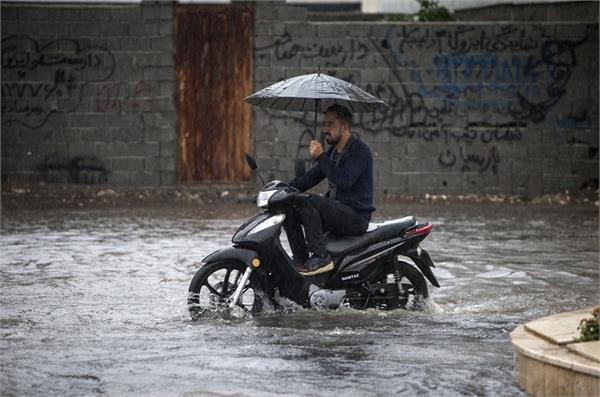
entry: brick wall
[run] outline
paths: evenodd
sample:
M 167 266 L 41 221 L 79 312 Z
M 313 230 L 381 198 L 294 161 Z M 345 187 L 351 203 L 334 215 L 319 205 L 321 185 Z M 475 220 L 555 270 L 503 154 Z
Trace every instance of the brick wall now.
M 149 185 L 176 183 L 176 134 L 175 129 L 173 48 L 172 43 L 173 13 L 171 4 L 115 5 L 47 4 L 43 5 L 4 3 L 2 9 L 2 180 L 18 180 Z
M 254 90 L 284 78 L 318 70 L 351 81 L 392 105 L 391 112 L 355 116 L 354 132 L 369 144 L 374 154 L 376 193 L 404 194 L 489 192 L 536 195 L 568 189 L 572 191 L 598 184 L 598 23 L 458 23 L 436 24 L 378 22 L 310 21 L 303 7 L 257 2 L 255 17 Z M 2 180 L 33 180 L 144 185 L 177 183 L 177 142 L 173 53 L 173 8 L 172 3 L 112 4 L 106 5 L 2 3 Z M 289 178 L 296 158 L 308 160 L 308 132 L 313 126 L 313 114 L 253 109 L 253 140 L 258 163 L 268 178 Z
M 375 162 L 375 182 L 378 193 L 422 194 L 427 192 L 453 194 L 483 192 L 534 195 L 568 189 L 574 191 L 598 184 L 598 25 L 577 23 L 481 23 L 411 24 L 380 22 L 310 22 L 301 8 L 261 5 L 256 11 L 255 90 L 278 80 L 318 70 L 352 82 L 387 101 L 393 108 L 388 114 L 355 115 L 355 132 L 371 146 Z M 259 165 L 268 169 L 272 178 L 289 178 L 295 158 L 307 158 L 308 130 L 313 126 L 313 114 L 254 109 L 254 138 Z

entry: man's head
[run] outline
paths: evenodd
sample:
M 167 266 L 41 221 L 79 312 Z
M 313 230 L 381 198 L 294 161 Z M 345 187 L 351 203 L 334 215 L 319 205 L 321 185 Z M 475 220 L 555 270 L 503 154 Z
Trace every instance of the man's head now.
M 325 116 L 322 129 L 325 134 L 327 143 L 331 145 L 336 145 L 345 135 L 349 136 L 350 134 L 351 122 L 352 116 L 350 111 L 342 105 L 334 104 L 329 106 L 324 113 Z

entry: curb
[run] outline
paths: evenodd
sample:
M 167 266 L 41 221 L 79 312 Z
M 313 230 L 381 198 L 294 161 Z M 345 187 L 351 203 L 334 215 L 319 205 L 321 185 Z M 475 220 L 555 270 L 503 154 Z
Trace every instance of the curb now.
M 518 383 L 525 391 L 534 396 L 558 395 L 563 396 L 600 396 L 600 342 L 596 341 L 590 342 L 574 343 L 574 338 L 578 336 L 577 326 L 581 320 L 589 316 L 589 310 L 585 310 L 558 314 L 532 321 L 518 327 L 510 333 L 510 339 L 515 351 L 515 357 L 518 374 Z

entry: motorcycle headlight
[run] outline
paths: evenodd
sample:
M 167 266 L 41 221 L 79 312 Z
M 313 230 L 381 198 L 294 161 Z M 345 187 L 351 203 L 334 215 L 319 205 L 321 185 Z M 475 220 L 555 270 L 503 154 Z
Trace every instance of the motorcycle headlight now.
M 279 224 L 282 223 L 285 218 L 285 214 L 279 214 L 270 217 L 266 219 L 253 228 L 247 235 L 251 235 L 259 232 L 268 228 Z
M 271 190 L 267 191 L 260 191 L 257 197 L 257 206 L 263 208 L 268 206 L 269 199 L 270 199 L 273 194 L 275 194 L 277 190 Z

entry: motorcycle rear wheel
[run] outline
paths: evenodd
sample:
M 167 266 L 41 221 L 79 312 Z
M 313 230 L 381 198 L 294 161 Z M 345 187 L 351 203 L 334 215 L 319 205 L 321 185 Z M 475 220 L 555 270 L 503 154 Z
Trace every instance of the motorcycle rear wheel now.
M 197 271 L 189 286 L 188 297 L 188 309 L 193 320 L 197 320 L 205 316 L 222 312 L 228 309 L 229 304 L 247 266 L 241 262 L 231 261 L 218 261 L 205 264 Z M 259 284 L 253 273 L 246 283 L 238 300 L 237 306 L 241 307 L 245 312 L 254 315 L 262 311 L 263 301 L 259 293 Z
M 428 296 L 428 290 L 426 280 L 420 271 L 410 264 L 402 261 L 395 260 L 389 262 L 385 267 L 380 281 L 388 283 L 395 282 L 398 286 L 399 293 L 396 299 L 389 302 L 386 306 L 390 309 L 398 307 L 404 308 L 410 310 L 420 311 L 425 309 Z M 384 309 L 387 307 L 381 307 Z

